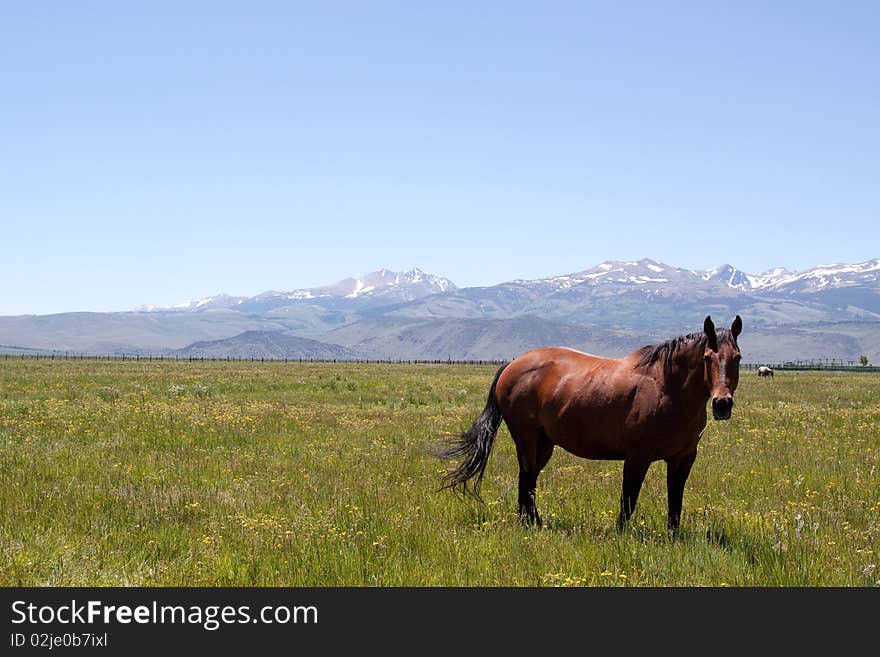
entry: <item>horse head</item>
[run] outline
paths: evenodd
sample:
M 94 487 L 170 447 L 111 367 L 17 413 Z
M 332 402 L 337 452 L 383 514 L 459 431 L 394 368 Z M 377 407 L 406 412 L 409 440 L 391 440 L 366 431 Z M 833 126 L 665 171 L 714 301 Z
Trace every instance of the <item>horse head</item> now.
M 733 396 L 738 384 L 741 353 L 736 340 L 742 329 L 742 320 L 738 314 L 729 329 L 716 330 L 710 316 L 705 317 L 704 332 L 707 338 L 704 353 L 704 379 L 710 395 L 713 418 L 717 420 L 728 420 L 731 416 L 734 401 Z

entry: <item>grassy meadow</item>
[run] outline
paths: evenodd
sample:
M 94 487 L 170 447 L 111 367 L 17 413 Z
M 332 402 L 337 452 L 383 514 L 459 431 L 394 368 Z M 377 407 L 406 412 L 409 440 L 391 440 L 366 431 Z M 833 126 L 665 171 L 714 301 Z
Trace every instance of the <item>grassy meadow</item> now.
M 484 405 L 495 366 L 437 365 L 75 361 L 19 360 L 0 360 L 0 585 L 5 586 L 783 586 L 880 586 L 880 379 L 876 374 L 780 372 L 771 380 L 743 371 L 732 421 L 709 423 L 686 489 L 680 538 L 671 542 L 665 530 L 665 463 L 652 465 L 630 526 L 619 536 L 615 530 L 622 462 L 582 460 L 557 449 L 538 481 L 538 505 L 544 528 L 523 528 L 516 520 L 517 467 L 512 442 L 503 424 L 483 484 L 484 505 L 438 490 L 440 475 L 450 466 L 426 453 L 441 433 L 466 429 Z

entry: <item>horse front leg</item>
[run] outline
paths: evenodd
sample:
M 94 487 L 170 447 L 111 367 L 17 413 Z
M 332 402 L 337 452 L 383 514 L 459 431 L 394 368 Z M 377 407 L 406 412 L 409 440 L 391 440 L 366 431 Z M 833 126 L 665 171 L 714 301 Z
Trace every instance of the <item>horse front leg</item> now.
M 620 500 L 620 510 L 617 522 L 617 531 L 620 533 L 634 511 L 640 491 L 650 464 L 649 460 L 639 458 L 627 457 L 624 462 L 622 492 Z
M 693 450 L 666 460 L 667 466 L 667 481 L 668 513 L 667 524 L 668 530 L 672 532 L 673 537 L 677 536 L 680 523 L 685 484 L 696 457 L 696 447 Z

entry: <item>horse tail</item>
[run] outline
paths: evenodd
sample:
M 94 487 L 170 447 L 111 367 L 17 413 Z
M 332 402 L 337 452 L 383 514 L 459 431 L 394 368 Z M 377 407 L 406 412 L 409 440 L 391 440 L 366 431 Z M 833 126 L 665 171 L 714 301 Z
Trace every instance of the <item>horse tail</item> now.
M 479 492 L 484 473 L 502 417 L 496 398 L 496 388 L 499 377 L 509 363 L 505 363 L 497 371 L 490 388 L 486 404 L 482 412 L 467 432 L 455 435 L 446 448 L 437 453 L 436 456 L 448 460 L 462 459 L 461 463 L 454 469 L 446 473 L 443 477 L 444 484 L 441 489 L 461 490 L 462 494 L 470 494 L 482 501 Z M 471 490 L 467 488 L 468 481 L 475 477 Z

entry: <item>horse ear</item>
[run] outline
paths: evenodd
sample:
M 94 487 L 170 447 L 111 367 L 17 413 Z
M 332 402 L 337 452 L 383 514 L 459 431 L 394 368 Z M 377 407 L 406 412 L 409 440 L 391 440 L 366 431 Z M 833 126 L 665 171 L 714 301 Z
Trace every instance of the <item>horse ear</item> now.
M 736 316 L 731 326 L 731 332 L 735 339 L 741 332 L 742 330 L 742 321 L 739 315 Z
M 717 337 L 715 327 L 710 315 L 707 315 L 704 321 L 704 332 L 708 339 L 709 346 L 713 351 L 717 351 Z

